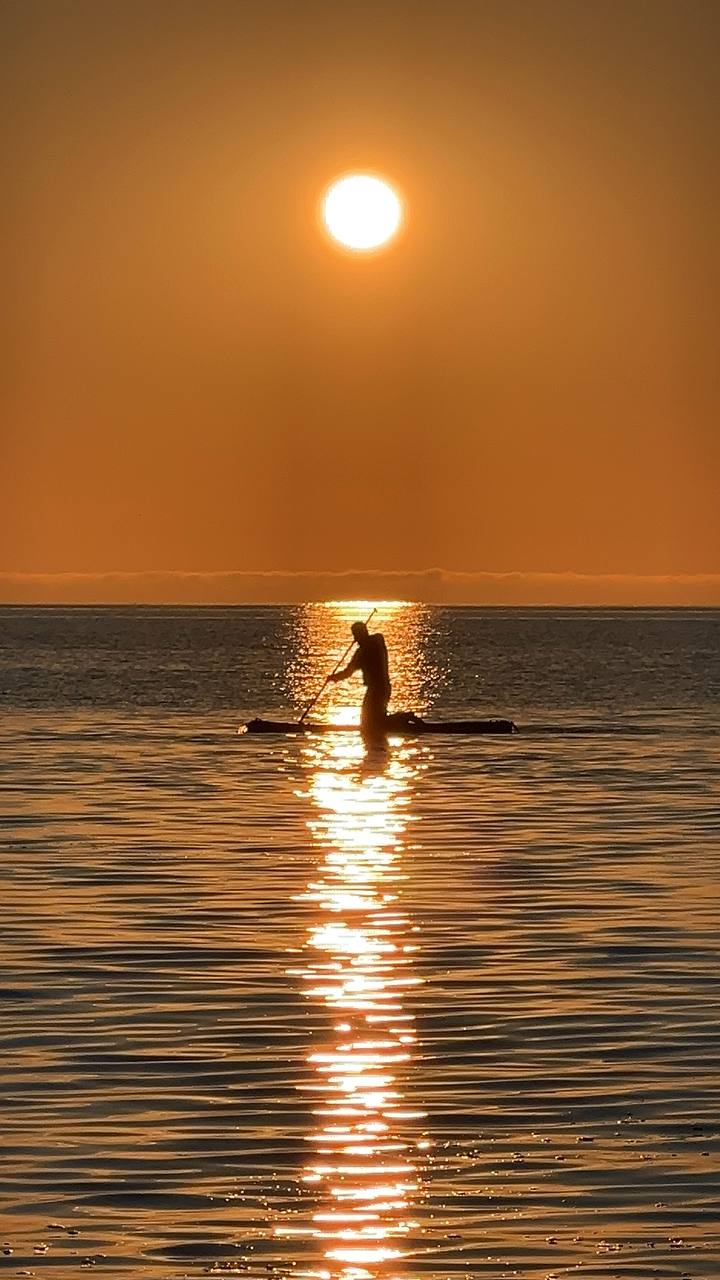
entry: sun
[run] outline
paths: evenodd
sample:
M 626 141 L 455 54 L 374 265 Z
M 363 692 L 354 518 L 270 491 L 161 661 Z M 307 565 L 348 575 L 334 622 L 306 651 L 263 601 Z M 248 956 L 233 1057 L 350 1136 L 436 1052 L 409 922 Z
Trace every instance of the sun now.
M 324 193 L 321 206 L 322 220 L 331 237 L 345 247 L 356 252 L 371 252 L 389 243 L 399 231 L 403 218 L 403 206 L 399 195 L 387 181 L 373 174 L 348 174 L 333 182 Z

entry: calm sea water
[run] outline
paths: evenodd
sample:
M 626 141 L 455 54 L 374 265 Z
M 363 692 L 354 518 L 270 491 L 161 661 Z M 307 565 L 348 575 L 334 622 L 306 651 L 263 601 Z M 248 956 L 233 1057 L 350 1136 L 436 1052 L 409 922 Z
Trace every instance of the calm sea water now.
M 718 951 L 720 615 L 717 611 L 550 611 L 381 606 L 376 619 L 391 647 L 395 706 L 448 715 L 511 715 L 522 729 L 516 737 L 392 741 L 387 752 L 366 752 L 355 734 L 269 739 L 237 735 L 238 723 L 251 715 L 297 712 L 345 646 L 358 605 L 198 609 L 8 609 L 0 611 L 3 819 L 0 1105 L 0 1261 L 11 1275 L 172 1277 L 273 1275 L 348 1280 L 476 1277 L 695 1278 L 720 1277 Z M 362 692 L 348 682 L 321 703 L 323 716 L 347 720 Z

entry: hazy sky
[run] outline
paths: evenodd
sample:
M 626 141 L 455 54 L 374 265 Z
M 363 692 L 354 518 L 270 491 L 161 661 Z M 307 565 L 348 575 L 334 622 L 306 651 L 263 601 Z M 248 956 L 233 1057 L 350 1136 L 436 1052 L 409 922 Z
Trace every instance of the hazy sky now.
M 0 247 L 4 288 L 0 573 L 21 575 L 380 570 L 482 574 L 709 575 L 720 573 L 720 389 L 718 384 L 720 5 L 714 0 L 343 0 L 5 0 L 0 10 L 5 166 Z M 393 249 L 374 257 L 354 258 L 333 248 L 316 226 L 316 201 L 328 180 L 351 168 L 379 170 L 400 185 L 408 205 L 408 228 Z M 93 598 L 92 575 L 79 594 Z

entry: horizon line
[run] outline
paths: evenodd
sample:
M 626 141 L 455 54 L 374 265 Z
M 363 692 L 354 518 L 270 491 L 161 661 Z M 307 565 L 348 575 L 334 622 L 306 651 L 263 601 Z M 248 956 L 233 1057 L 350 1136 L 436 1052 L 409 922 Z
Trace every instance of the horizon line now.
M 63 604 L 68 605 L 159 604 L 289 604 L 388 600 L 432 604 L 509 607 L 715 607 L 720 606 L 720 573 L 590 573 L 577 570 L 456 570 L 433 568 L 422 570 L 384 570 L 362 569 L 332 570 L 125 570 L 37 572 L 0 571 L 0 604 Z

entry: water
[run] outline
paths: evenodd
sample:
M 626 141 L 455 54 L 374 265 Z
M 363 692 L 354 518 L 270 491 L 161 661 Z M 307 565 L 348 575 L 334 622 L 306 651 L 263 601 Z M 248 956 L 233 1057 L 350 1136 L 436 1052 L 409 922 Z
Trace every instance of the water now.
M 719 1277 L 718 926 L 720 615 L 717 611 L 464 610 L 382 606 L 377 617 L 391 647 L 396 705 L 450 716 L 511 715 L 522 728 L 517 737 L 393 741 L 387 753 L 365 752 L 354 734 L 272 739 L 236 735 L 241 719 L 300 709 L 344 645 L 359 604 L 257 609 L 11 609 L 0 611 L 3 823 L 0 1260 L 11 1274 L 75 1278 L 80 1271 L 161 1280 L 208 1275 L 329 1277 L 333 1280 L 460 1277 L 713 1278 Z M 360 688 L 347 683 L 322 703 L 324 716 L 344 720 L 357 710 Z

